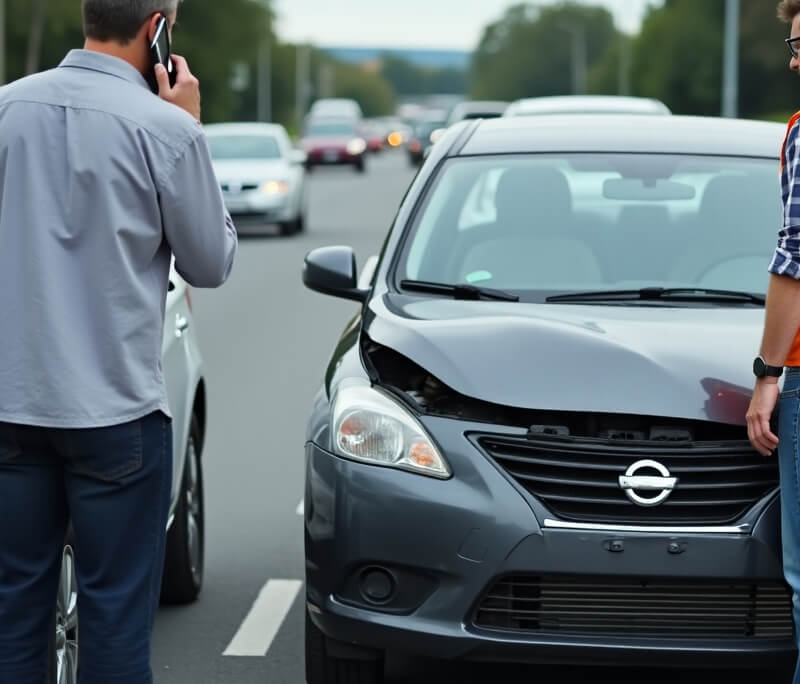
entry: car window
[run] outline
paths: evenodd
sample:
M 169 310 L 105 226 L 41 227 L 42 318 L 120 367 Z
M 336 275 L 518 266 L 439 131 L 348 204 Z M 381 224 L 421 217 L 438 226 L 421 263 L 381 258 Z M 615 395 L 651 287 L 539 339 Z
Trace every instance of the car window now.
M 281 148 L 276 138 L 270 135 L 210 135 L 208 140 L 212 158 L 216 160 L 243 159 L 277 159 L 281 157 Z
M 774 160 L 670 155 L 579 154 L 573 155 L 452 159 L 445 164 L 423 204 L 401 260 L 399 277 L 444 282 L 466 282 L 516 291 L 534 301 L 553 293 L 572 290 L 694 286 L 764 292 L 768 281 L 766 267 L 774 247 L 781 216 L 779 188 Z
M 345 123 L 315 123 L 309 125 L 306 130 L 306 136 L 342 136 L 355 135 L 356 131 L 353 125 Z

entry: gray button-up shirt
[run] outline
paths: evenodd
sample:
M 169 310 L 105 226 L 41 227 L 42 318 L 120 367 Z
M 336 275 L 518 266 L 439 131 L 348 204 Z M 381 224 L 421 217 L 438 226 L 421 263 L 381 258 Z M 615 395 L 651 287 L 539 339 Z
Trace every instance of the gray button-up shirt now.
M 100 53 L 78 50 L 71 52 L 57 69 L 28 77 L 0 89 L 0 421 L 49 427 L 78 428 L 107 426 L 135 420 L 157 409 L 169 414 L 161 366 L 161 349 L 170 262 L 174 253 L 176 270 L 193 286 L 214 287 L 224 283 L 231 269 L 237 245 L 236 231 L 225 209 L 201 126 L 189 114 L 153 95 L 142 75 L 126 62 Z

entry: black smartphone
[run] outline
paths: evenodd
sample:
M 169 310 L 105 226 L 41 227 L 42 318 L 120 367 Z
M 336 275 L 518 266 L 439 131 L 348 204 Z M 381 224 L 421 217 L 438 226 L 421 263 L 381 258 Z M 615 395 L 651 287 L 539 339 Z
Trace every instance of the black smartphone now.
M 150 46 L 153 67 L 160 62 L 167 70 L 171 86 L 175 85 L 177 74 L 174 64 L 171 58 L 171 48 L 170 44 L 168 23 L 166 18 L 162 14 L 159 18 L 155 34 Z M 154 93 L 158 94 L 158 86 L 155 78 L 155 74 L 151 72 L 149 80 Z

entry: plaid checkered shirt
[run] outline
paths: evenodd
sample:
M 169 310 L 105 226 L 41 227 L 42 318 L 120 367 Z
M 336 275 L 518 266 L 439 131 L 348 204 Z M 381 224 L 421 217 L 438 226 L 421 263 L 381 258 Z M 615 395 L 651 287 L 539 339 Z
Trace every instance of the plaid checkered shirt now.
M 781 183 L 783 206 L 783 224 L 779 234 L 778 245 L 768 268 L 769 272 L 778 275 L 786 275 L 800 280 L 800 143 L 800 112 L 790 121 L 781 156 Z

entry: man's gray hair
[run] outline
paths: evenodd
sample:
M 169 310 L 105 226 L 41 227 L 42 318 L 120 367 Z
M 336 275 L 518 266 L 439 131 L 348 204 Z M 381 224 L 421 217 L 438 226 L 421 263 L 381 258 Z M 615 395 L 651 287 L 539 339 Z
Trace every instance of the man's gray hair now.
M 82 0 L 82 9 L 84 33 L 85 37 L 105 42 L 113 41 L 125 44 L 130 42 L 136 35 L 148 18 L 156 13 L 169 14 L 175 13 L 181 0 Z

